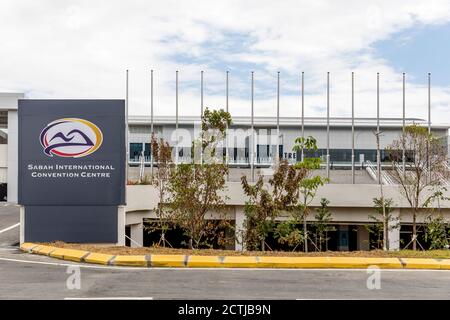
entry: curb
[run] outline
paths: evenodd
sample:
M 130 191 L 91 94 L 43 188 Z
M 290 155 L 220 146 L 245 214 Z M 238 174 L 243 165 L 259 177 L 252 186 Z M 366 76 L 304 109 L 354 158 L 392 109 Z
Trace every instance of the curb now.
M 96 264 L 116 266 L 149 267 L 209 268 L 297 268 L 301 269 L 316 268 L 359 269 L 366 269 L 370 267 L 377 267 L 383 269 L 421 269 L 450 270 L 450 259 L 400 258 L 331 257 L 281 257 L 259 256 L 210 256 L 190 255 L 162 255 L 158 254 L 146 255 L 111 255 L 72 249 L 68 249 L 42 245 L 31 243 L 24 243 L 19 247 L 22 251 L 34 254 L 46 255 L 54 258 L 76 262 L 82 262 Z

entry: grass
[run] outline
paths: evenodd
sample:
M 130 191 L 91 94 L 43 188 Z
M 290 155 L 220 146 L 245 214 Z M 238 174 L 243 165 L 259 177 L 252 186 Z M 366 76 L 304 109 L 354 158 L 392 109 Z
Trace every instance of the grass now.
M 363 251 L 352 251 L 348 252 L 340 251 L 313 252 L 309 253 L 299 252 L 271 251 L 247 251 L 243 252 L 231 250 L 199 249 L 197 250 L 181 249 L 177 249 L 158 247 L 147 247 L 135 248 L 116 246 L 109 246 L 90 244 L 78 244 L 59 242 L 47 243 L 45 244 L 62 248 L 67 248 L 114 255 L 134 255 L 157 254 L 171 254 L 194 255 L 208 255 L 231 256 L 276 256 L 315 257 L 319 256 L 336 257 L 386 257 L 409 258 L 430 258 L 441 259 L 450 258 L 450 250 L 433 250 L 421 251 L 405 250 L 385 252 L 381 250 Z

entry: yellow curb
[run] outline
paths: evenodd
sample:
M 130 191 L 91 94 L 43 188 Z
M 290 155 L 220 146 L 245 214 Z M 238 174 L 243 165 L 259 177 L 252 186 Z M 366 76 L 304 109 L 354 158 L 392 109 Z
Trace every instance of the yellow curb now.
M 109 262 L 113 257 L 113 255 L 96 253 L 90 253 L 84 260 L 85 262 L 90 263 L 98 264 L 107 265 Z
M 185 267 L 185 261 L 187 260 L 185 255 L 151 255 L 151 266 L 154 267 Z
M 438 261 L 440 265 L 440 269 L 445 270 L 450 270 L 450 259 L 436 259 L 436 261 Z
M 194 255 L 188 257 L 187 267 L 223 267 L 223 266 L 218 256 L 200 256 Z
M 258 263 L 258 267 L 275 268 L 326 268 L 330 267 L 328 263 L 329 262 L 327 257 L 273 257 L 263 256 L 258 258 L 259 262 Z
M 71 249 L 61 248 L 57 248 L 49 254 L 51 257 L 77 262 L 81 262 L 83 257 L 87 255 L 89 252 L 87 251 Z
M 404 267 L 410 269 L 440 269 L 442 264 L 438 261 L 434 259 L 418 258 L 402 258 L 401 260 L 403 261 L 405 265 Z
M 31 243 L 23 243 L 20 245 L 20 249 L 24 251 L 31 251 L 32 248 L 37 247 L 37 244 Z
M 450 270 L 450 259 L 412 258 L 375 258 L 353 257 L 307 257 L 233 256 L 199 256 L 195 255 L 191 256 L 182 255 L 158 254 L 146 256 L 144 255 L 122 255 L 114 256 L 109 254 L 93 253 L 81 250 L 70 249 L 54 247 L 32 243 L 23 243 L 20 247 L 22 251 L 44 255 L 48 255 L 55 258 L 72 261 L 108 265 L 145 267 L 149 266 L 156 267 L 178 267 L 219 268 L 223 267 L 232 268 L 356 268 L 360 269 L 372 266 L 376 266 L 380 268 L 399 269 L 437 269 Z
M 146 260 L 146 256 L 142 255 L 119 255 L 115 257 L 116 258 L 112 261 L 112 265 L 123 266 L 135 266 L 146 267 L 148 261 Z
M 402 265 L 398 259 L 394 258 L 374 258 L 352 257 L 329 257 L 327 263 L 329 268 L 356 268 L 354 269 L 363 268 L 367 268 L 372 266 L 376 266 L 380 268 L 393 268 L 397 269 L 402 268 Z
M 241 257 L 235 256 L 226 256 L 222 258 L 223 260 L 221 265 L 222 267 L 233 268 L 254 268 L 258 267 L 258 264 L 257 257 L 253 256 L 245 256 Z
M 32 252 L 35 253 L 42 255 L 50 255 L 48 254 L 56 249 L 56 247 L 47 246 L 43 245 L 39 245 L 38 247 L 32 249 Z
M 376 266 L 380 268 L 391 269 L 402 269 L 403 265 L 402 264 L 398 258 L 363 258 L 366 260 L 367 266 L 368 267 L 372 266 Z

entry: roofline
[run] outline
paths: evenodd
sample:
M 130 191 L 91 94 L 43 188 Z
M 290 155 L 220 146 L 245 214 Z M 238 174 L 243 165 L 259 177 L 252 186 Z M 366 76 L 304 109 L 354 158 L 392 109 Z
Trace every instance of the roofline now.
M 277 126 L 276 117 L 258 116 L 254 118 L 254 126 L 258 127 L 265 126 Z M 301 117 L 279 117 L 279 123 L 281 127 L 297 127 L 301 126 Z M 323 117 L 304 117 L 304 123 L 305 127 L 326 126 L 328 120 Z M 129 115 L 129 125 L 150 125 L 151 120 L 150 116 L 134 115 Z M 337 127 L 351 127 L 351 117 L 330 117 L 330 126 Z M 354 119 L 355 126 L 362 127 L 375 127 L 377 124 L 377 118 L 362 117 Z M 380 118 L 380 126 L 385 127 L 401 127 L 403 124 L 403 118 L 391 118 Z M 153 121 L 155 125 L 171 125 L 175 124 L 175 116 L 154 116 Z M 200 120 L 200 116 L 178 116 L 178 123 L 181 125 L 190 125 L 199 124 Z M 233 126 L 249 126 L 251 122 L 251 117 L 237 116 L 233 118 Z M 419 118 L 405 118 L 406 125 L 418 124 L 423 125 L 427 125 L 427 121 Z M 437 129 L 450 129 L 450 124 L 432 124 L 432 128 Z

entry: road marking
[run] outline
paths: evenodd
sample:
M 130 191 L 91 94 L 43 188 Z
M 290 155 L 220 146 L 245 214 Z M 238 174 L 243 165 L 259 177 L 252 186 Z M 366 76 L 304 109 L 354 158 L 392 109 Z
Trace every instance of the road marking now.
M 63 299 L 66 300 L 153 300 L 153 297 L 67 297 Z
M 23 263 L 46 265 L 69 267 L 70 266 L 76 266 L 88 269 L 92 269 L 123 270 L 143 271 L 164 270 L 178 270 L 187 272 L 206 271 L 252 271 L 250 272 L 259 271 L 293 271 L 291 272 L 300 271 L 320 271 L 343 272 L 351 271 L 360 272 L 366 272 L 366 269 L 322 268 L 306 268 L 304 269 L 288 268 L 283 269 L 279 268 L 193 268 L 171 267 L 153 267 L 149 268 L 145 267 L 128 267 L 108 266 L 104 266 L 88 264 L 75 264 L 63 263 L 49 262 L 26 260 L 6 258 L 0 258 L 0 261 L 5 261 Z M 432 269 L 380 269 L 381 272 L 450 272 L 450 270 Z
M 21 225 L 19 224 L 21 223 L 16 223 L 18 224 L 15 224 L 11 226 L 4 229 L 0 230 L 0 234 L 6 232 L 15 228 Z

